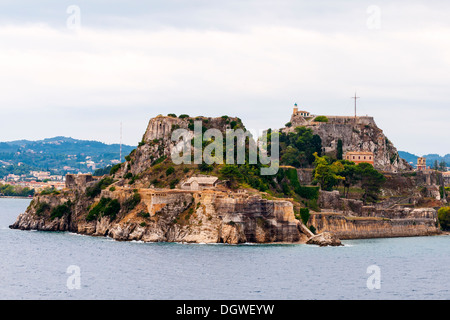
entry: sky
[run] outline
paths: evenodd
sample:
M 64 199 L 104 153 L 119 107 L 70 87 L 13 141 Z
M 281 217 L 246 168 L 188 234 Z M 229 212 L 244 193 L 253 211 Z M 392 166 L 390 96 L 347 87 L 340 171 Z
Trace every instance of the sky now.
M 130 1 L 0 0 L 0 141 L 25 139 L 32 140 L 61 136 L 115 143 L 119 143 L 121 122 L 123 143 L 137 146 L 151 117 L 170 113 L 217 117 L 225 115 L 240 117 L 248 129 L 260 131 L 269 128 L 281 128 L 289 121 L 294 103 L 302 109 L 318 115 L 354 115 L 354 102 L 351 98 L 357 92 L 357 114 L 373 116 L 377 124 L 398 149 L 420 155 L 435 153 L 443 155 L 450 153 L 450 143 L 446 133 L 450 110 L 450 3 L 445 1 L 334 1 L 198 0 Z

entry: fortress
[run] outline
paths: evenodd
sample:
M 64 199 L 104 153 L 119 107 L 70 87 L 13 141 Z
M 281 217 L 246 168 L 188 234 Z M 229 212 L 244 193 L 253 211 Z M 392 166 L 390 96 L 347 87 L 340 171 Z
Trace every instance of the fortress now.
M 290 122 L 293 128 L 298 126 L 311 125 L 323 122 L 324 121 L 318 121 L 316 120 L 319 115 L 312 114 L 308 111 L 303 111 L 298 109 L 298 106 L 295 102 Z M 375 125 L 374 117 L 364 116 L 334 116 L 326 115 L 327 121 L 328 123 L 341 124 L 345 125 L 349 124 L 362 125 Z
M 316 115 L 312 114 L 308 111 L 300 111 L 295 103 L 289 125 L 281 129 L 285 133 L 294 132 L 296 127 L 302 126 L 311 129 L 315 135 L 319 135 L 322 141 L 323 153 L 336 158 L 338 144 L 341 140 L 343 152 L 355 162 L 366 162 L 371 163 L 377 170 L 388 172 L 411 171 L 413 168 L 404 160 L 399 157 L 398 152 L 390 140 L 386 137 L 381 129 L 377 126 L 373 117 L 367 116 L 344 116 Z
M 291 124 L 281 129 L 285 133 L 294 132 L 296 127 L 304 126 L 320 137 L 324 155 L 336 156 L 338 147 L 342 146 L 342 153 L 351 160 L 371 163 L 387 177 L 383 190 L 384 201 L 368 206 L 358 199 L 343 199 L 338 191 L 318 191 L 316 208 L 311 208 L 310 217 L 305 223 L 298 215 L 304 204 L 292 198 L 281 198 L 247 187 L 236 190 L 227 188 L 226 181 L 217 177 L 198 174 L 196 166 L 186 167 L 177 172 L 167 173 L 170 164 L 166 160 L 175 146 L 170 133 L 176 128 L 195 128 L 195 120 L 201 120 L 206 129 L 215 128 L 223 132 L 232 127 L 244 127 L 239 118 L 224 116 L 216 118 L 159 116 L 150 120 L 141 143 L 118 169 L 106 177 L 96 177 L 88 174 L 66 175 L 66 187 L 63 192 L 51 194 L 36 194 L 27 210 L 19 216 L 11 228 L 29 230 L 64 231 L 96 236 L 108 236 L 117 240 L 136 240 L 148 242 L 226 243 L 235 244 L 247 242 L 258 243 L 286 242 L 291 243 L 317 243 L 317 237 L 324 239 L 319 245 L 326 245 L 326 236 L 329 232 L 342 239 L 349 239 L 438 234 L 437 211 L 433 208 L 441 204 L 437 174 L 418 171 L 415 175 L 405 172 L 413 169 L 398 154 L 394 146 L 377 125 L 372 117 L 316 116 L 295 106 L 291 119 Z M 285 178 L 306 186 L 311 177 L 311 169 L 285 168 L 298 173 Z M 339 245 L 340 241 L 335 237 L 331 245 Z M 170 179 L 164 186 L 159 183 L 165 179 Z M 321 234 L 314 236 L 311 227 Z

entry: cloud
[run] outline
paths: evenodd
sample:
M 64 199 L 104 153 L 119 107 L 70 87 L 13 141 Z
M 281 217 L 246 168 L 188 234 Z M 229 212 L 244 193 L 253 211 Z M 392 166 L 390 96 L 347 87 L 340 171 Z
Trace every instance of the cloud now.
M 281 127 L 288 121 L 294 101 L 314 113 L 345 115 L 353 113 L 352 95 L 357 90 L 361 98 L 358 102 L 360 113 L 373 115 L 380 126 L 398 148 L 417 153 L 448 152 L 448 145 L 442 145 L 439 134 L 433 128 L 449 115 L 447 89 L 450 83 L 450 27 L 439 19 L 431 24 L 430 15 L 436 10 L 416 5 L 403 7 L 383 5 L 381 30 L 368 30 L 366 7 L 347 11 L 348 6 L 338 7 L 336 15 L 330 9 L 320 12 L 317 7 L 295 7 L 293 2 L 285 2 L 285 9 L 276 8 L 270 2 L 256 12 L 266 17 L 265 21 L 252 17 L 248 22 L 249 8 L 233 2 L 220 12 L 218 5 L 189 10 L 196 17 L 204 17 L 196 23 L 187 17 L 178 24 L 166 23 L 181 15 L 182 9 L 172 15 L 162 7 L 154 13 L 155 19 L 147 25 L 138 18 L 132 26 L 122 27 L 135 16 L 125 16 L 116 27 L 102 27 L 88 23 L 89 16 L 83 6 L 82 27 L 77 33 L 48 23 L 12 23 L 0 26 L 0 86 L 4 89 L 0 99 L 0 109 L 5 116 L 0 120 L 2 140 L 63 135 L 117 143 L 119 122 L 124 122 L 124 139 L 129 145 L 139 142 L 149 117 L 172 112 L 214 116 L 226 114 L 239 116 L 249 128 L 256 129 Z M 410 24 L 418 10 L 422 10 L 422 19 L 416 27 Z M 299 15 L 304 19 L 295 19 L 295 14 L 287 9 L 309 9 Z M 103 20 L 115 21 L 114 11 L 103 15 Z M 227 22 L 231 8 L 239 8 L 235 17 Z M 221 27 L 209 27 L 216 17 Z M 266 8 L 274 8 L 273 14 Z

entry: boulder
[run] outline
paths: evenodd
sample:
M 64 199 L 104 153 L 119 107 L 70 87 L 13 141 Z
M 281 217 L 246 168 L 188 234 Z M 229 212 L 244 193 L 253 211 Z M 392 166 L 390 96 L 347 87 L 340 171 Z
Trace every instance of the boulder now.
M 324 232 L 322 233 L 314 236 L 310 238 L 307 242 L 307 244 L 309 244 L 318 245 L 322 247 L 325 246 L 342 246 L 342 244 L 340 240 L 333 234 L 328 232 Z

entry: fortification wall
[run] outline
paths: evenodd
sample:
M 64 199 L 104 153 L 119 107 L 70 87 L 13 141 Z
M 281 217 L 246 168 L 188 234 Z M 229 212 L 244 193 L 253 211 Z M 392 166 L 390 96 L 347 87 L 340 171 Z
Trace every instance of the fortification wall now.
M 346 217 L 342 214 L 330 213 L 319 213 L 311 215 L 307 226 L 314 226 L 317 233 L 330 232 L 334 234 L 341 240 L 371 238 L 400 237 L 423 236 L 436 235 L 441 233 L 436 223 L 435 219 L 416 219 L 418 218 L 402 219 L 372 218 Z

